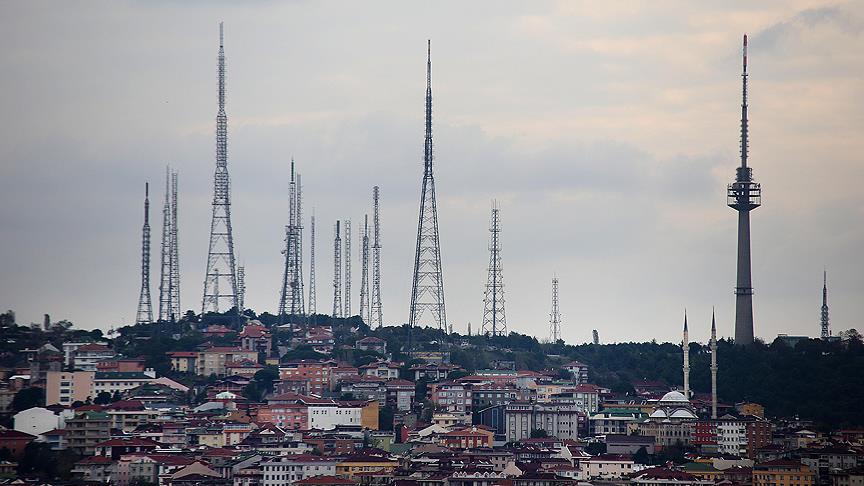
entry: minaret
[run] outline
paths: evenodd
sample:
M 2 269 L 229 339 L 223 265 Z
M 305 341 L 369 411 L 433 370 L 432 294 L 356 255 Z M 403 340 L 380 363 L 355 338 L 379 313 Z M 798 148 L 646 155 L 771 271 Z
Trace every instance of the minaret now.
M 689 352 L 689 343 L 688 328 L 686 311 L 685 309 L 685 314 L 683 330 L 683 368 L 684 390 L 685 397 L 689 400 L 690 398 L 690 392 L 689 377 L 690 373 Z
M 150 236 L 149 213 L 149 183 L 145 183 L 144 222 L 142 229 L 142 262 L 141 287 L 136 318 L 136 324 L 148 324 L 152 322 L 152 306 L 150 290 Z
M 431 69 L 431 40 L 427 46 L 426 126 L 424 148 L 424 172 L 421 195 L 412 288 L 409 321 L 409 327 L 418 326 L 423 315 L 427 310 L 431 315 L 433 325 L 444 332 L 448 329 L 446 318 L 444 292 L 435 190 L 433 171 L 432 114 Z
M 754 342 L 754 332 L 752 298 L 753 291 L 751 278 L 750 229 L 750 211 L 761 205 L 761 186 L 752 179 L 752 168 L 747 166 L 748 154 L 747 77 L 747 37 L 745 34 L 743 42 L 742 101 L 741 110 L 741 165 L 737 168 L 735 181 L 727 186 L 727 205 L 738 212 L 737 280 L 735 290 L 736 300 L 735 345 L 748 345 Z
M 821 309 L 821 339 L 826 340 L 831 336 L 829 326 L 829 309 L 827 301 L 827 271 L 823 271 L 823 301 Z
M 212 206 L 212 215 L 207 265 L 202 303 L 202 313 L 224 311 L 225 307 L 219 305 L 222 301 L 229 307 L 239 308 L 233 238 L 230 211 L 230 187 L 227 163 L 227 117 L 225 109 L 225 65 L 223 25 L 220 21 L 220 44 L 218 58 L 218 105 L 216 139 L 216 168 L 214 178 L 214 194 Z M 218 271 L 219 265 L 224 265 L 225 271 Z M 226 285 L 220 285 L 219 279 L 225 280 Z
M 712 398 L 712 412 L 711 419 L 717 419 L 717 350 L 716 327 L 716 323 L 713 308 L 712 310 L 712 321 L 710 345 L 711 355 L 711 376 Z

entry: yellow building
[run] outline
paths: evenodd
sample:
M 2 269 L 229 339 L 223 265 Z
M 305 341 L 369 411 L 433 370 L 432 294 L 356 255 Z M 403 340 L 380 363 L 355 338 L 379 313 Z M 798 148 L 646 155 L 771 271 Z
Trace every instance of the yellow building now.
M 798 461 L 779 459 L 762 463 L 756 464 L 753 469 L 753 486 L 814 486 L 816 473 L 807 466 L 802 464 Z
M 379 472 L 390 474 L 398 467 L 398 461 L 392 460 L 385 458 L 373 456 L 356 455 L 347 457 L 336 465 L 336 475 L 345 479 L 354 480 L 357 473 Z
M 364 429 L 373 430 L 378 430 L 379 426 L 379 402 L 376 400 L 369 400 L 361 409 L 361 424 Z
M 198 352 L 194 351 L 175 351 L 167 353 L 167 354 L 171 361 L 172 370 L 175 371 L 185 373 L 195 373 L 197 369 Z

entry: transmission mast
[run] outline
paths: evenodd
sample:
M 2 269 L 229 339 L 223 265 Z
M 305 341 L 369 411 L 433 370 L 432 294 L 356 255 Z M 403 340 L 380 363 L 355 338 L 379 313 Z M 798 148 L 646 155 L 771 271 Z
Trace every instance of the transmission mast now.
M 207 267 L 204 284 L 204 292 L 202 302 L 202 313 L 220 311 L 220 301 L 225 301 L 229 306 L 238 307 L 235 258 L 230 211 L 230 187 L 227 163 L 227 116 L 225 110 L 225 65 L 223 25 L 220 21 L 220 43 L 218 59 L 218 105 L 216 139 L 216 168 L 214 178 L 214 193 Z M 227 268 L 227 272 L 220 273 L 217 269 L 221 263 Z M 225 280 L 228 286 L 220 286 L 219 278 Z M 226 290 L 220 291 L 220 287 Z
M 182 317 L 182 310 L 180 300 L 180 280 L 179 257 L 179 245 L 178 204 L 178 171 L 171 171 L 171 213 L 170 236 L 170 302 L 169 306 L 170 314 L 170 320 L 174 322 Z
M 299 315 L 305 315 L 305 302 L 304 297 L 302 244 L 303 238 L 302 199 L 302 178 L 300 172 L 297 175 L 295 210 L 295 260 L 294 260 L 296 280 L 296 290 L 292 296 L 295 301 L 295 307 Z
M 371 321 L 369 302 L 369 275 L 368 271 L 369 257 L 369 239 L 368 214 L 365 214 L 364 219 L 363 233 L 360 235 L 361 253 L 361 286 L 360 291 L 359 314 L 364 321 L 368 323 Z
M 238 301 L 238 311 L 242 314 L 245 309 L 245 267 L 241 265 L 238 265 L 237 270 Z
M 150 290 L 150 236 L 149 213 L 149 183 L 145 183 L 144 222 L 142 229 L 142 257 L 141 286 L 136 317 L 136 324 L 148 324 L 152 322 L 152 306 Z
M 493 201 L 492 205 L 490 227 L 490 260 L 484 302 L 484 313 L 482 331 L 486 336 L 506 336 L 507 332 L 504 302 L 504 288 L 500 241 L 500 219 L 497 201 Z
M 172 319 L 171 308 L 171 261 L 172 255 L 171 232 L 171 227 L 173 222 L 171 206 L 171 186 L 170 188 L 171 177 L 170 168 L 166 166 L 165 191 L 163 209 L 163 221 L 161 245 L 161 249 L 159 297 L 158 320 L 163 321 L 169 321 Z
M 427 70 L 426 109 L 424 153 L 424 175 L 422 185 L 415 256 L 409 322 L 410 327 L 418 326 L 424 313 L 428 311 L 431 315 L 433 324 L 439 329 L 446 332 L 447 328 L 437 212 L 437 208 L 433 170 L 432 113 L 431 67 L 431 40 L 427 46 Z
M 309 290 L 309 298 L 308 307 L 309 315 L 313 315 L 317 313 L 316 304 L 316 291 L 315 268 L 315 220 L 314 209 L 311 217 L 310 228 L 310 267 Z
M 286 225 L 285 247 L 282 251 L 285 257 L 282 284 L 279 307 L 279 322 L 283 324 L 287 316 L 304 315 L 302 276 L 302 256 L 301 251 L 302 229 L 302 212 L 301 208 L 302 194 L 301 178 L 300 174 L 295 172 L 295 164 L 292 157 L 289 187 L 289 212 L 288 225 Z
M 373 232 L 372 255 L 372 282 L 370 312 L 369 325 L 374 328 L 381 327 L 383 323 L 382 314 L 381 292 L 380 287 L 380 252 L 381 248 L 380 243 L 379 186 L 373 186 Z
M 342 255 L 340 229 L 340 223 L 337 219 L 335 226 L 334 249 L 334 259 L 333 296 L 333 308 L 332 317 L 337 318 L 342 317 L 342 278 L 341 273 L 342 269 L 341 260 Z
M 560 324 L 561 326 L 561 318 L 559 308 L 559 281 L 558 277 L 553 277 L 552 282 L 552 309 L 550 315 L 550 337 L 552 343 L 556 343 L 562 338 Z
M 820 316 L 821 318 L 821 339 L 828 340 L 831 335 L 830 329 L 829 310 L 827 299 L 828 292 L 827 289 L 827 270 L 823 272 L 823 299 Z
M 344 278 L 344 308 L 343 317 L 347 318 L 352 316 L 351 282 L 352 280 L 351 257 L 351 223 L 350 219 L 344 220 L 344 230 L 345 234 L 344 239 L 344 265 L 345 269 Z

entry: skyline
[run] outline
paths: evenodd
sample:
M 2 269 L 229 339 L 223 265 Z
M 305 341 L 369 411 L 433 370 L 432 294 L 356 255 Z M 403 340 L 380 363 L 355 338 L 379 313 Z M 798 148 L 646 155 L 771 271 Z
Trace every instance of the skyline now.
M 140 182 L 158 183 L 166 162 L 181 171 L 183 302 L 201 300 L 213 160 L 216 13 L 225 19 L 231 175 L 238 262 L 246 265 L 249 308 L 275 313 L 287 210 L 288 158 L 293 154 L 304 177 L 306 204 L 323 222 L 349 218 L 357 224 L 370 209 L 371 186 L 381 185 L 382 289 L 386 325 L 407 322 L 418 179 L 422 174 L 422 98 L 425 37 L 436 41 L 436 166 L 444 276 L 454 331 L 481 327 L 488 249 L 488 203 L 493 198 L 500 200 L 510 330 L 548 338 L 549 279 L 555 274 L 561 279 L 562 336 L 569 343 L 590 342 L 591 329 L 599 329 L 601 341 L 678 340 L 681 308 L 689 308 L 694 341 L 708 341 L 708 307 L 717 306 L 719 336 L 730 337 L 734 320 L 735 217 L 725 206 L 725 186 L 735 166 L 740 106 L 740 34 L 750 31 L 750 109 L 752 166 L 772 197 L 753 217 L 753 266 L 756 336 L 770 340 L 779 332 L 818 336 L 822 268 L 832 270 L 832 332 L 860 326 L 854 319 L 864 308 L 856 297 L 864 287 L 856 251 L 864 237 L 856 226 L 863 208 L 854 182 L 863 176 L 855 155 L 862 143 L 850 136 L 860 125 L 862 110 L 842 101 L 863 75 L 851 52 L 861 46 L 861 7 L 846 5 L 792 12 L 776 3 L 774 12 L 736 20 L 735 12 L 725 12 L 730 25 L 703 37 L 701 61 L 665 88 L 654 91 L 655 83 L 668 82 L 664 70 L 646 71 L 639 86 L 627 85 L 627 62 L 646 54 L 624 38 L 589 38 L 573 45 L 555 37 L 555 21 L 568 12 L 515 14 L 513 36 L 564 50 L 555 59 L 546 51 L 487 49 L 473 67 L 457 33 L 398 31 L 401 45 L 387 46 L 370 32 L 354 40 L 377 49 L 320 42 L 296 58 L 327 54 L 320 61 L 288 62 L 289 71 L 311 69 L 324 86 L 259 64 L 261 44 L 274 39 L 290 44 L 274 20 L 249 16 L 253 8 L 224 7 L 186 26 L 182 17 L 161 20 L 172 35 L 152 39 L 131 27 L 131 45 L 79 49 L 87 38 L 72 38 L 68 46 L 83 56 L 128 53 L 155 86 L 113 69 L 80 74 L 119 81 L 120 90 L 88 91 L 50 107 L 37 103 L 15 120 L 4 117 L 2 219 L 11 230 L 1 251 L 3 307 L 14 309 L 22 322 L 38 321 L 42 313 L 71 320 L 80 328 L 103 328 L 133 321 L 140 265 Z M 35 86 L 17 85 L 8 114 L 58 81 L 22 68 L 39 60 L 17 54 L 23 29 L 6 21 L 4 57 L 14 83 L 32 75 Z M 535 79 L 515 71 L 511 61 L 555 68 L 557 58 L 580 66 L 561 73 L 579 89 L 553 76 Z M 326 232 L 317 238 L 319 281 L 329 282 L 332 249 Z M 683 41 L 676 61 L 662 49 L 648 60 L 667 66 L 697 61 Z M 171 7 L 186 15 L 199 10 L 169 4 L 130 7 L 139 14 L 159 16 Z M 63 120 L 91 101 L 99 101 L 71 131 L 63 132 Z M 329 6 L 292 5 L 274 9 L 283 13 L 305 8 L 309 18 L 324 18 Z M 83 192 L 67 185 L 91 181 L 94 176 L 106 177 L 104 191 Z M 376 68 L 356 73 L 358 62 L 343 55 L 357 51 Z M 145 39 L 166 58 L 137 57 Z M 593 85 L 580 78 L 586 71 L 604 80 Z M 510 85 L 494 74 L 502 70 L 515 78 Z M 114 127 L 118 111 L 130 126 Z M 110 29 L 94 23 L 94 38 Z M 75 139 L 79 131 L 104 137 Z M 832 149 L 814 167 L 814 155 Z M 7 9 L 31 10 L 29 5 L 9 5 Z M 54 254 L 62 267 L 48 267 Z M 475 43 L 483 35 L 467 32 Z

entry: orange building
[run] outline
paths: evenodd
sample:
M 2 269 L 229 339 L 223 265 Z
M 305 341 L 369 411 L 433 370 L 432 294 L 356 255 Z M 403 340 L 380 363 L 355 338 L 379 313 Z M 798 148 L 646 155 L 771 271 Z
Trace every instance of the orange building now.
M 308 383 L 307 391 L 309 394 L 322 395 L 331 389 L 330 372 L 336 363 L 332 361 L 298 360 L 293 360 L 282 364 L 279 368 L 279 375 L 280 379 L 291 381 L 303 380 Z
M 756 464 L 753 469 L 753 486 L 814 486 L 816 475 L 808 466 L 802 464 L 798 461 L 781 459 Z
M 441 440 L 441 444 L 446 447 L 454 449 L 462 449 L 488 447 L 492 447 L 493 434 L 492 432 L 472 427 L 448 432 L 442 435 Z

